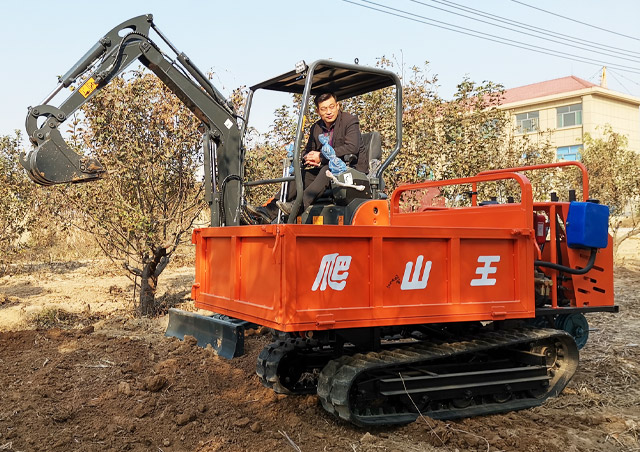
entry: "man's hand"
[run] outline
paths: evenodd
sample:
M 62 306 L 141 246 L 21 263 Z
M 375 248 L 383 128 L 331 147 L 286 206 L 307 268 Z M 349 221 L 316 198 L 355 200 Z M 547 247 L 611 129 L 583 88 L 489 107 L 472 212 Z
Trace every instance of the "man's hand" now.
M 321 166 L 321 152 L 319 151 L 309 151 L 305 156 L 305 165 L 307 165 L 317 167 Z

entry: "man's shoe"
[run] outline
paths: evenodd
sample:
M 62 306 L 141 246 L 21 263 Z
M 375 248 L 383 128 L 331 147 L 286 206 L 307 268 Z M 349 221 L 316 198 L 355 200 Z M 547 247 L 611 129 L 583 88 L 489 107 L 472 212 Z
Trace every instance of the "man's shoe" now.
M 253 216 L 257 218 L 261 223 L 266 224 L 270 224 L 275 219 L 275 215 L 271 214 L 268 209 L 263 206 L 256 207 L 252 205 L 248 204 L 245 207 L 248 212 Z
M 281 211 L 287 215 L 290 215 L 293 206 L 293 202 L 283 202 L 278 200 L 277 202 L 276 200 L 276 204 Z
M 245 209 L 241 209 L 240 214 L 240 224 L 243 225 L 253 225 L 260 224 L 260 223 L 257 218 L 249 214 L 249 212 Z

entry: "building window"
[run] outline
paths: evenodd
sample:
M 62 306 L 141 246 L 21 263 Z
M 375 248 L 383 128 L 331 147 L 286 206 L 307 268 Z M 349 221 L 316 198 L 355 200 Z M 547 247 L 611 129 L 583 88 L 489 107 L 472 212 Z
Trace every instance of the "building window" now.
M 574 126 L 582 124 L 582 104 L 577 104 L 573 105 L 567 106 L 557 108 L 557 128 L 561 128 Z
M 581 157 L 580 153 L 583 149 L 583 145 L 582 144 L 578 145 L 559 147 L 557 150 L 557 156 L 558 160 L 576 161 L 580 161 Z
M 517 129 L 517 133 L 528 133 L 533 132 L 538 130 L 539 120 L 539 114 L 538 110 L 533 112 L 529 112 L 516 115 Z

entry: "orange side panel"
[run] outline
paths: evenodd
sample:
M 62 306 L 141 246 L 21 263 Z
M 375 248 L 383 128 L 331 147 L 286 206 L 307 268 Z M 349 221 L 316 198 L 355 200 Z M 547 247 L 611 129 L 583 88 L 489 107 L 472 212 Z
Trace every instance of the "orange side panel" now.
M 352 225 L 390 225 L 390 215 L 388 202 L 385 200 L 370 200 L 359 206 L 352 220 Z
M 533 250 L 524 215 L 522 221 L 507 228 L 450 227 L 278 225 L 208 228 L 196 230 L 192 236 L 196 247 L 196 280 L 192 293 L 197 307 L 251 321 L 283 331 L 294 331 L 426 323 L 534 317 L 533 278 Z M 451 224 L 455 224 L 456 212 L 452 212 Z
M 593 269 L 584 275 L 572 275 L 572 282 L 575 295 L 575 303 L 577 307 L 584 307 L 607 306 L 611 305 L 614 298 L 614 290 L 612 266 L 613 264 L 613 242 L 610 235 L 607 248 L 599 250 L 594 265 Z M 589 259 L 590 250 L 584 250 L 568 249 L 569 265 L 573 268 L 585 268 Z

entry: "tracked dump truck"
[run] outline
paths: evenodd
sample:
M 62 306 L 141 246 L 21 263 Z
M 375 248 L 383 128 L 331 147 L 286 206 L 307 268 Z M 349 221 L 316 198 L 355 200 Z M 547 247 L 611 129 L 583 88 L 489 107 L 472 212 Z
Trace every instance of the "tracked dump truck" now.
M 400 186 L 388 198 L 383 189 L 384 172 L 402 149 L 402 87 L 397 75 L 385 70 L 326 60 L 298 64 L 296 69 L 250 87 L 245 111 L 238 113 L 184 53 L 179 52 L 154 24 L 151 14 L 128 19 L 105 35 L 59 80 L 59 85 L 40 105 L 30 108 L 25 125 L 34 149 L 20 159 L 32 180 L 43 185 L 97 181 L 107 170 L 94 157 L 76 155 L 65 142 L 58 127 L 135 60 L 157 75 L 202 122 L 206 199 L 211 209 L 211 227 L 194 229 L 192 239 L 196 251 L 195 280 L 191 293 L 197 307 L 212 312 L 208 316 L 172 310 L 167 335 L 196 335 L 200 345 L 210 344 L 228 359 L 243 353 L 244 328 L 260 325 L 274 330 L 274 341 L 263 349 L 257 360 L 257 373 L 263 385 L 283 394 L 317 394 L 324 408 L 335 416 L 361 426 L 409 423 L 421 414 L 442 420 L 534 407 L 560 393 L 578 369 L 579 349 L 585 345 L 590 330 L 584 315 L 593 312 L 617 312 L 613 297 L 612 250 L 607 207 L 589 198 L 588 173 L 579 161 L 483 172 L 473 177 Z M 382 153 L 380 135 L 374 131 L 363 134 L 373 163 L 368 174 L 351 169 L 337 177 L 330 190 L 299 216 L 295 215 L 302 203 L 301 150 L 304 144 L 305 118 L 312 95 L 331 91 L 341 100 L 386 88 L 395 90 L 395 146 Z M 244 170 L 244 140 L 254 93 L 262 89 L 302 95 L 293 151 L 293 174 L 264 180 L 248 180 Z M 293 180 L 298 190 L 291 214 L 270 224 L 246 224 L 244 188 L 273 183 L 274 188 Z M 581 199 L 533 201 L 532 185 L 522 172 L 576 166 L 582 173 Z M 506 182 L 512 193 L 480 200 L 489 185 Z M 75 88 L 58 107 L 49 104 L 60 90 Z

